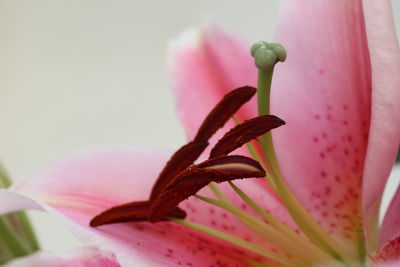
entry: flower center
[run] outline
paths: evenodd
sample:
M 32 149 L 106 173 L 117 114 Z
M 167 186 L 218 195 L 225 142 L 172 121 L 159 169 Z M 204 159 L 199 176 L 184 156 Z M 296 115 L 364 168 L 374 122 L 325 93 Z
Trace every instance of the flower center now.
M 281 119 L 270 114 L 269 102 L 272 77 L 275 64 L 286 59 L 286 50 L 279 44 L 259 42 L 252 46 L 251 53 L 259 70 L 258 89 L 247 86 L 239 88 L 226 95 L 206 117 L 193 140 L 176 151 L 163 169 L 154 185 L 148 200 L 132 202 L 110 208 L 92 219 L 91 226 L 97 226 L 114 223 L 138 221 L 158 222 L 168 220 L 205 233 L 231 243 L 262 257 L 261 262 L 253 262 L 258 266 L 311 266 L 332 263 L 345 266 L 358 260 L 353 257 L 332 238 L 308 212 L 293 194 L 283 178 L 277 161 L 270 131 L 285 124 Z M 260 246 L 224 232 L 186 220 L 186 212 L 178 207 L 179 203 L 191 196 L 193 196 L 209 204 L 223 209 L 235 216 L 243 225 L 266 241 L 268 247 Z M 280 199 L 301 232 L 297 232 L 266 211 L 248 195 L 232 182 L 236 179 L 251 178 L 263 177 Z M 232 117 L 237 125 L 224 135 L 211 150 L 209 159 L 198 164 L 193 164 L 208 146 L 209 140 L 219 128 L 223 127 Z M 237 110 L 257 93 L 259 116 L 241 123 L 233 117 Z M 219 191 L 215 183 L 228 182 L 233 191 L 252 209 L 253 213 L 248 213 L 237 207 Z M 252 157 L 228 154 L 245 144 Z M 217 198 L 213 199 L 200 195 L 196 192 L 208 185 Z

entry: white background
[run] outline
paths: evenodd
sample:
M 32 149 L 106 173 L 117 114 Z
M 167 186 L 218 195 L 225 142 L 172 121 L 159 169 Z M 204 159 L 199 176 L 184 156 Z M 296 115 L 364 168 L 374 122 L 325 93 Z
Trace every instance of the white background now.
M 189 26 L 196 26 L 208 21 L 216 21 L 254 41 L 271 39 L 276 20 L 279 0 L 249 1 L 246 5 L 243 1 L 221 0 L 126 1 L 122 0 L 106 1 L 72 0 L 0 1 L 0 158 L 16 181 L 50 161 L 58 158 L 67 153 L 87 148 L 108 145 L 121 145 L 150 147 L 177 148 L 184 142 L 183 132 L 175 116 L 173 98 L 169 88 L 166 66 L 166 48 L 169 40 L 177 36 Z M 61 226 L 47 215 L 31 212 L 43 248 L 52 251 L 64 251 L 80 243 Z M 394 5 L 396 19 L 400 20 L 400 2 L 395 0 Z

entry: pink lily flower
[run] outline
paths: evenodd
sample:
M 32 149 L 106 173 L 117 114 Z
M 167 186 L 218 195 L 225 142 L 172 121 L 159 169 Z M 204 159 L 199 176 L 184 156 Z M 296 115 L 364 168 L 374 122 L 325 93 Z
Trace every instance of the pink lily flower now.
M 391 14 L 390 2 L 369 0 L 359 1 L 306 1 L 287 0 L 283 2 L 276 38 L 288 51 L 288 61 L 277 66 L 272 86 L 271 111 L 285 120 L 287 125 L 273 131 L 274 145 L 281 172 L 291 193 L 278 194 L 261 179 L 247 179 L 234 183 L 279 222 L 264 224 L 245 215 L 237 219 L 241 211 L 228 212 L 214 207 L 196 198 L 190 198 L 180 205 L 187 213 L 187 220 L 229 234 L 225 240 L 221 234 L 208 235 L 173 222 L 140 223 L 125 223 L 94 228 L 88 226 L 93 217 L 108 208 L 133 201 L 147 200 L 153 184 L 171 153 L 163 151 L 148 151 L 131 148 L 112 148 L 85 152 L 68 157 L 45 168 L 9 190 L 0 190 L 0 202 L 9 204 L 0 207 L 2 213 L 29 208 L 49 211 L 66 223 L 85 242 L 115 252 L 120 263 L 127 266 L 245 266 L 260 262 L 266 266 L 318 266 L 373 263 L 377 266 L 392 266 L 385 263 L 400 264 L 400 233 L 399 229 L 400 193 L 396 194 L 380 227 L 378 223 L 379 204 L 386 180 L 391 170 L 400 138 L 400 76 L 400 55 Z M 178 111 L 189 140 L 193 139 L 203 119 L 217 102 L 232 89 L 245 85 L 255 85 L 258 76 L 245 41 L 216 27 L 209 27 L 175 43 L 171 51 L 171 74 L 174 79 Z M 224 183 L 218 188 L 228 200 L 247 214 L 254 214 L 240 196 Z M 256 103 L 250 102 L 234 115 L 240 121 L 256 117 Z M 212 191 L 206 188 L 198 192 L 202 196 L 214 196 Z M 291 198 L 292 194 L 300 201 L 301 207 Z M 209 142 L 214 143 L 220 132 Z M 233 127 L 233 123 L 227 125 L 224 130 Z
M 114 255 L 110 253 L 105 253 L 95 248 L 90 247 L 75 250 L 71 252 L 60 255 L 56 255 L 51 253 L 39 252 L 30 255 L 22 258 L 17 259 L 4 266 L 7 267 L 30 267 L 34 266 L 47 267 L 65 267 L 69 266 L 78 267 L 96 267 L 100 266 L 105 267 L 119 267 L 121 266 L 117 261 Z

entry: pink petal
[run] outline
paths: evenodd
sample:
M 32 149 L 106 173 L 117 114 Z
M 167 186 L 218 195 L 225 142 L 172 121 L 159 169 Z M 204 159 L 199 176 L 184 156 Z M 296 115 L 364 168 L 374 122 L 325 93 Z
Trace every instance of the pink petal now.
M 374 264 L 373 267 L 396 267 L 400 266 L 400 261 L 393 261 L 395 262 L 385 263 Z
M 179 39 L 171 43 L 169 56 L 170 74 L 175 92 L 176 96 L 178 116 L 183 123 L 188 139 L 192 139 L 205 116 L 224 95 L 236 88 L 247 85 L 256 86 L 257 70 L 253 66 L 253 60 L 249 52 L 249 44 L 235 35 L 224 31 L 220 28 L 214 25 L 209 25 L 203 29 L 197 29 L 189 30 L 182 35 Z M 254 116 L 248 116 L 249 111 L 255 104 L 255 99 L 242 108 L 242 112 L 238 116 L 241 120 L 256 116 L 255 112 L 250 114 Z
M 295 0 L 288 0 L 283 3 L 277 33 L 277 39 L 287 50 L 288 56 L 287 61 L 276 66 L 272 89 L 272 113 L 286 121 L 286 125 L 273 132 L 278 159 L 284 176 L 290 187 L 309 211 L 313 214 L 318 221 L 344 245 L 349 244 L 350 248 L 355 249 L 360 217 L 361 180 L 367 143 L 370 114 L 370 72 L 368 51 L 365 38 L 362 6 L 360 1 L 337 0 L 333 1 Z
M 168 158 L 170 154 L 162 151 L 147 151 L 129 148 L 112 148 L 73 155 L 53 164 L 32 176 L 24 182 L 12 188 L 14 196 L 9 192 L 0 191 L 0 198 L 8 203 L 7 198 L 15 200 L 15 195 L 20 195 L 31 198 L 42 203 L 42 207 L 65 222 L 86 244 L 97 245 L 102 249 L 115 252 L 120 261 L 127 266 L 165 265 L 172 266 L 181 264 L 201 266 L 207 266 L 219 263 L 231 264 L 236 263 L 243 263 L 245 252 L 207 236 L 182 227 L 173 223 L 131 223 L 111 225 L 97 228 L 88 227 L 90 219 L 101 211 L 112 206 L 136 200 L 142 200 L 148 198 L 152 184 Z M 209 205 L 195 200 L 191 199 L 181 205 L 189 212 L 189 218 L 198 221 L 207 220 L 206 224 L 212 225 L 216 222 L 218 228 L 236 235 L 261 242 L 259 238 L 247 230 L 237 220 L 227 221 L 224 213 L 216 210 L 212 212 Z M 28 208 L 33 206 L 29 203 Z
M 396 235 L 398 236 L 391 240 L 389 240 L 379 247 L 378 250 L 373 253 L 370 257 L 374 262 L 381 263 L 388 263 L 396 261 L 400 262 L 400 235 Z
M 108 267 L 118 267 L 122 266 L 118 263 L 116 258 L 113 254 L 109 253 L 102 252 L 96 248 L 83 248 L 67 253 L 59 255 L 44 252 L 40 252 L 15 260 L 5 266 L 8 267 L 31 267 L 33 266 L 48 267 L 99 267 L 97 266 Z
M 19 210 L 30 209 L 43 210 L 42 206 L 40 204 L 28 197 L 23 196 L 18 194 L 16 194 L 5 189 L 0 189 L 0 203 L 2 203 L 2 205 L 0 205 L 0 214 L 4 214 Z
M 380 244 L 381 246 L 385 243 L 392 239 L 393 239 L 397 236 L 400 236 L 400 187 L 398 187 L 396 192 L 387 210 L 381 227 L 380 236 Z M 400 178 L 400 177 L 396 177 L 397 179 Z
M 379 1 L 369 0 L 364 0 L 364 6 L 368 44 L 371 58 L 372 78 L 372 110 L 370 134 L 367 156 L 365 163 L 363 189 L 363 207 L 364 221 L 371 247 L 376 246 L 378 237 L 376 230 L 380 203 L 383 190 L 387 179 L 392 169 L 400 139 L 400 75 L 400 53 L 394 25 L 390 1 L 386 0 Z M 386 236 L 381 236 L 381 241 L 385 241 L 390 237 Z M 393 220 L 398 220 L 398 216 L 392 216 Z M 387 222 L 388 228 L 392 227 L 391 223 Z

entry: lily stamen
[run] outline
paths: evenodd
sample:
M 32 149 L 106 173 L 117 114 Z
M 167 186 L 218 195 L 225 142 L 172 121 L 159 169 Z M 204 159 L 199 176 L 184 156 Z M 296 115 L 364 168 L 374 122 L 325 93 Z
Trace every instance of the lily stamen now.
M 256 89 L 251 87 L 242 87 L 233 91 L 224 97 L 206 117 L 193 141 L 185 145 L 173 154 L 160 174 L 153 187 L 149 200 L 129 203 L 110 208 L 93 218 L 91 222 L 92 227 L 111 223 L 133 221 L 147 221 L 156 222 L 172 216 L 173 212 L 183 217 L 183 213 L 176 210 L 179 203 L 195 193 L 212 181 L 221 182 L 240 178 L 261 177 L 265 176 L 265 171 L 257 161 L 243 156 L 224 156 L 248 141 L 272 129 L 283 125 L 285 122 L 274 116 L 261 116 L 243 123 L 234 128 L 214 147 L 214 151 L 209 160 L 197 165 L 191 165 L 208 146 L 208 139 L 232 117 L 234 113 L 256 93 Z
M 259 68 L 259 76 L 258 89 L 246 86 L 237 89 L 229 93 L 212 109 L 203 122 L 193 140 L 175 152 L 162 170 L 152 189 L 149 200 L 128 203 L 113 207 L 92 218 L 91 225 L 96 226 L 113 223 L 135 221 L 156 222 L 170 220 L 185 226 L 211 235 L 262 256 L 282 267 L 301 266 L 311 266 L 317 264 L 334 263 L 340 265 L 346 265 L 354 260 L 316 221 L 301 204 L 290 190 L 281 174 L 274 150 L 270 131 L 285 124 L 280 118 L 269 114 L 269 101 L 273 70 L 276 63 L 285 60 L 286 53 L 281 45 L 261 42 L 253 46 L 251 51 Z M 265 241 L 265 248 L 208 227 L 184 220 L 186 213 L 177 206 L 192 195 L 204 202 L 223 209 L 236 217 L 245 227 Z M 231 182 L 236 179 L 253 178 L 264 176 L 302 233 L 298 233 L 264 210 L 238 187 Z M 259 116 L 240 123 L 234 119 L 237 125 L 227 132 L 211 149 L 209 159 L 197 164 L 193 164 L 207 148 L 210 138 L 232 118 L 237 110 L 255 95 L 257 90 Z M 228 182 L 234 191 L 258 216 L 256 217 L 234 206 L 232 202 L 219 191 L 214 183 Z M 228 155 L 245 144 L 253 158 L 237 155 Z M 218 200 L 195 194 L 208 185 Z M 276 250 L 271 252 L 269 248 Z

